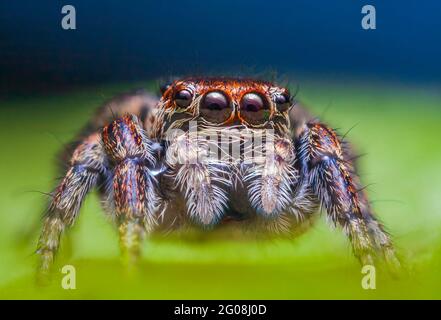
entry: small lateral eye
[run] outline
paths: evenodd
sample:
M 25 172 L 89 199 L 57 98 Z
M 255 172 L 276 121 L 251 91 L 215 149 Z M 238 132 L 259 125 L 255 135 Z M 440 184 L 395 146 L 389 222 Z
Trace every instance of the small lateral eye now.
M 280 94 L 275 97 L 275 101 L 277 108 L 278 111 L 283 112 L 287 111 L 291 106 L 292 103 L 290 95 L 286 93 L 281 93 L 283 94 Z
M 191 92 L 189 90 L 185 89 L 184 89 L 177 92 L 176 93 L 174 97 L 174 100 L 177 106 L 181 108 L 187 108 L 190 104 L 192 100 L 193 96 Z
M 160 90 L 161 94 L 163 94 L 170 88 L 172 83 L 170 82 L 166 82 L 160 85 Z

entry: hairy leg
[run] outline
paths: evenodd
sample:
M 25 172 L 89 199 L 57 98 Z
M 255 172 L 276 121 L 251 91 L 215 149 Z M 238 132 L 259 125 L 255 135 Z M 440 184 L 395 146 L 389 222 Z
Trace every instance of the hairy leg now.
M 100 134 L 94 133 L 77 146 L 70 160 L 70 166 L 61 182 L 52 194 L 53 197 L 44 220 L 43 228 L 39 239 L 37 252 L 41 256 L 39 270 L 43 273 L 47 273 L 49 270 L 59 246 L 61 236 L 66 227 L 70 226 L 74 223 L 84 199 L 89 190 L 98 184 L 99 179 L 104 177 L 108 174 L 107 161 L 104 151 L 100 143 Z
M 384 230 L 383 226 L 378 222 L 368 203 L 365 193 L 360 191 L 359 180 L 351 160 L 347 158 L 347 154 L 342 143 L 334 131 L 322 124 L 316 123 L 309 123 L 304 128 L 297 145 L 302 169 L 302 174 L 308 177 L 310 186 L 319 199 L 322 205 L 327 211 L 328 215 L 333 222 L 342 226 L 350 240 L 355 254 L 362 264 L 373 264 L 376 258 L 381 257 L 393 268 L 398 267 L 399 263 L 395 255 L 392 243 L 389 236 Z
M 158 189 L 156 176 L 161 172 L 156 168 L 159 149 L 159 145 L 148 139 L 140 125 L 136 116 L 128 115 L 116 120 L 103 128 L 102 139 L 105 151 L 113 165 L 113 184 L 109 191 L 110 208 L 114 208 L 120 236 L 120 243 L 124 260 L 128 264 L 133 264 L 140 257 L 140 245 L 145 232 L 154 229 L 157 224 L 158 213 L 161 206 L 161 200 Z
M 298 178 L 298 173 L 294 166 L 295 157 L 293 144 L 290 139 L 279 137 L 274 137 L 265 143 L 265 151 L 262 159 L 254 158 L 256 162 L 245 171 L 244 181 L 249 182 L 248 190 L 249 198 L 252 205 L 255 209 L 267 216 L 279 213 L 288 207 L 292 201 L 291 187 Z
M 227 190 L 232 184 L 231 179 L 228 179 L 230 166 L 228 163 L 214 159 L 204 159 L 199 156 L 209 148 L 206 144 L 206 140 L 195 137 L 188 133 L 175 136 L 168 147 L 166 160 L 167 164 L 171 169 L 169 174 L 176 184 L 177 188 L 181 190 L 184 194 L 188 213 L 191 218 L 201 224 L 207 226 L 215 224 L 223 217 L 224 211 L 227 206 L 228 197 Z

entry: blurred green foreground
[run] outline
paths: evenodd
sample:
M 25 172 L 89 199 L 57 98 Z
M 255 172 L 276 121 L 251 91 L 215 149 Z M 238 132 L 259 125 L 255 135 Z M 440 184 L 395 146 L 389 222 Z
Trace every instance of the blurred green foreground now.
M 143 262 L 138 273 L 129 275 L 120 267 L 117 235 L 103 213 L 95 194 L 89 196 L 74 227 L 63 242 L 52 282 L 47 288 L 36 287 L 34 283 L 36 233 L 28 236 L 30 230 L 34 230 L 47 200 L 43 192 L 50 192 L 56 180 L 55 156 L 63 144 L 69 141 L 90 117 L 96 107 L 116 93 L 148 84 L 109 86 L 63 94 L 0 101 L 0 137 L 1 141 L 0 178 L 0 299 L 31 298 L 76 298 L 209 299 L 237 299 L 350 298 L 354 299 L 397 298 L 441 298 L 441 150 L 440 145 L 441 95 L 434 90 L 420 88 L 341 83 L 333 85 L 309 82 L 303 85 L 299 96 L 320 118 L 344 133 L 355 125 L 348 135 L 359 153 L 367 153 L 360 159 L 361 175 L 376 211 L 394 237 L 408 270 L 401 278 L 393 279 L 382 273 L 377 274 L 376 290 L 363 290 L 361 286 L 361 268 L 352 255 L 349 244 L 339 230 L 334 230 L 327 225 L 323 216 L 310 231 L 293 241 L 283 240 L 260 242 L 245 240 L 199 240 L 187 241 L 174 237 L 145 242 Z M 77 290 L 63 290 L 60 284 L 62 276 L 60 269 L 65 264 L 76 266 Z

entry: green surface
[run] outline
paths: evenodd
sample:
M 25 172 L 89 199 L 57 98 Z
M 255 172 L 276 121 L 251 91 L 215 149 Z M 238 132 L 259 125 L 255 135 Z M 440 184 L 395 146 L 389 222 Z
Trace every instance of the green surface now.
M 41 216 L 47 198 L 38 191 L 49 192 L 56 181 L 55 156 L 63 143 L 70 140 L 104 99 L 133 86 L 127 85 L 102 87 L 55 95 L 30 98 L 17 98 L 1 102 L 0 125 L 1 152 L 0 163 L 0 298 L 276 298 L 280 299 L 305 298 L 441 298 L 441 169 L 440 127 L 441 119 L 441 96 L 434 90 L 386 85 L 346 84 L 329 84 L 309 82 L 302 86 L 301 97 L 314 112 L 343 133 L 357 124 L 348 135 L 359 153 L 368 153 L 360 161 L 362 179 L 368 188 L 375 209 L 393 235 L 409 271 L 396 280 L 381 273 L 377 275 L 377 290 L 366 291 L 361 288 L 361 270 L 340 230 L 329 228 L 323 216 L 315 227 L 295 241 L 282 240 L 265 242 L 213 239 L 209 241 L 186 241 L 172 237 L 145 242 L 143 261 L 137 273 L 129 275 L 120 267 L 117 235 L 103 214 L 95 193 L 88 197 L 78 221 L 63 243 L 57 266 L 68 264 L 75 265 L 77 274 L 77 290 L 62 290 L 60 283 L 62 275 L 57 268 L 50 287 L 41 288 L 34 285 L 36 257 L 32 254 L 37 237 L 24 237 Z

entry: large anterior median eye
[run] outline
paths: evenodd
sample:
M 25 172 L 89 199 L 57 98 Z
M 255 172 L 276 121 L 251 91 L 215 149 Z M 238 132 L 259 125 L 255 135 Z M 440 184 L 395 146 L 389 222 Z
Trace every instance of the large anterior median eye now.
M 262 124 L 266 122 L 269 118 L 271 113 L 269 104 L 266 99 L 257 93 L 246 93 L 242 98 L 240 104 L 240 112 L 241 118 L 250 124 L 255 125 Z
M 226 95 L 218 90 L 209 92 L 202 98 L 200 106 L 200 115 L 206 120 L 213 123 L 222 123 L 228 120 L 231 115 L 232 111 L 232 107 L 230 102 Z

